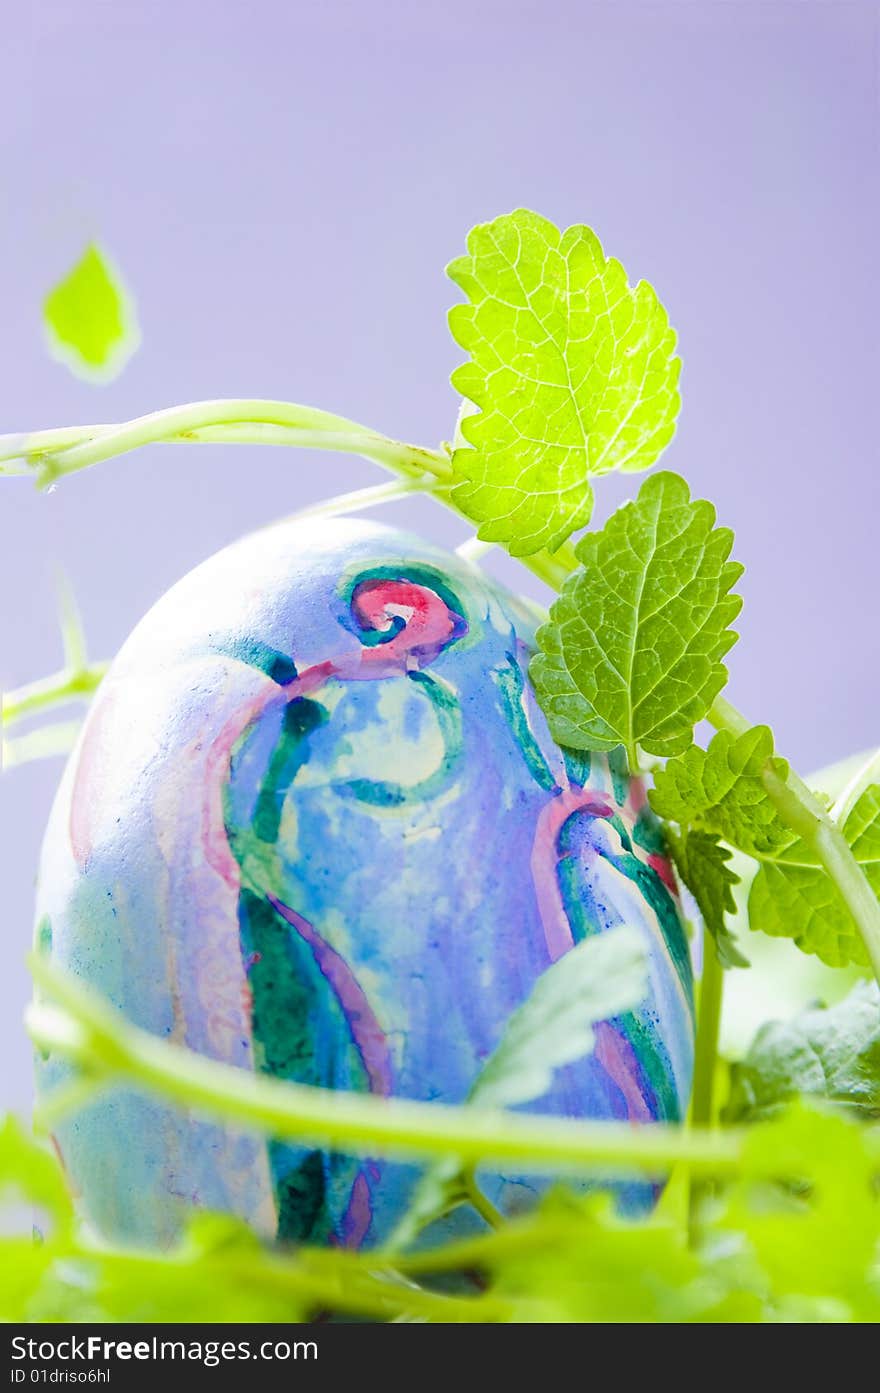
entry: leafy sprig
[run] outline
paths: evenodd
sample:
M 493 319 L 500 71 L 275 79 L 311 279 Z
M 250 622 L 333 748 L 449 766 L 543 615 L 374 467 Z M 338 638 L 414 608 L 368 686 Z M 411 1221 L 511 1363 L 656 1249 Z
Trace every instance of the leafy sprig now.
M 454 307 L 448 319 L 453 336 L 471 359 L 452 374 L 453 386 L 479 409 L 462 420 L 461 431 L 471 448 L 454 452 L 455 500 L 465 514 L 480 523 L 479 536 L 505 543 L 513 556 L 526 556 L 543 547 L 552 550 L 589 521 L 593 502 L 590 479 L 614 469 L 644 470 L 653 464 L 672 437 L 680 405 L 675 335 L 652 287 L 643 281 L 631 289 L 620 262 L 606 257 L 593 230 L 580 225 L 563 232 L 535 213 L 521 209 L 470 231 L 467 254 L 450 263 L 448 275 L 468 296 L 468 303 Z

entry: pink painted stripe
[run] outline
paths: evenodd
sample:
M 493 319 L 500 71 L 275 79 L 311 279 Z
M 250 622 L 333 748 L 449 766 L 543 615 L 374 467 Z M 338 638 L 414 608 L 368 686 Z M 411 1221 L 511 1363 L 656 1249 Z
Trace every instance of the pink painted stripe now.
M 606 1021 L 595 1026 L 596 1040 L 595 1054 L 603 1068 L 621 1092 L 626 1102 L 628 1120 L 635 1122 L 650 1122 L 652 1118 L 648 1105 L 643 1095 L 639 1081 L 639 1069 L 637 1059 L 630 1043 Z
M 350 1027 L 353 1039 L 363 1061 L 369 1080 L 371 1093 L 388 1096 L 392 1088 L 391 1061 L 386 1037 L 378 1022 L 366 996 L 348 964 L 314 929 L 307 919 L 270 894 L 266 897 L 280 915 L 294 928 L 311 949 L 318 967 L 336 994 Z
M 558 865 L 559 861 L 558 838 L 565 824 L 574 813 L 583 812 L 600 817 L 611 817 L 613 807 L 602 794 L 572 786 L 563 790 L 543 807 L 538 817 L 530 861 L 532 877 L 550 959 L 554 962 L 573 946 L 570 922 L 558 880 Z

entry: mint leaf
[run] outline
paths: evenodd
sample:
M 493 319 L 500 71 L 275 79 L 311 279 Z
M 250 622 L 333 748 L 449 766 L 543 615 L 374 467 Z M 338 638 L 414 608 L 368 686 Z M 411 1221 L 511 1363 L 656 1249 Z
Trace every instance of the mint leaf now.
M 712 935 L 721 965 L 726 968 L 749 967 L 749 962 L 739 950 L 735 937 L 726 926 L 725 915 L 737 913 L 732 889 L 740 879 L 728 864 L 732 855 L 730 849 L 722 845 L 716 835 L 698 830 L 683 830 L 678 834 L 667 828 L 667 839 L 678 873 L 695 899 L 705 928 Z
M 771 771 L 783 782 L 788 776 L 788 764 L 773 753 L 773 735 L 766 726 L 755 727 L 737 737 L 726 731 L 718 732 L 706 751 L 693 747 L 655 774 L 655 786 L 649 795 L 653 809 L 665 820 L 709 832 L 761 862 L 748 894 L 749 927 L 770 935 L 791 937 L 799 948 L 835 967 L 869 962 L 863 940 L 842 897 L 812 847 L 790 830 L 779 816 L 765 786 L 765 775 Z M 872 785 L 863 791 L 840 829 L 875 893 L 880 897 L 880 787 Z
M 722 659 L 737 638 L 729 627 L 741 608 L 740 598 L 729 593 L 743 568 L 728 559 L 734 536 L 728 529 L 715 527 L 715 511 L 707 501 L 691 501 L 687 484 L 677 475 L 665 472 L 647 478 L 635 500 L 618 509 L 602 530 L 584 536 L 575 549 L 581 567 L 566 582 L 537 638 L 540 651 L 531 664 L 531 675 L 554 737 L 561 744 L 580 749 L 608 750 L 623 744 L 633 767 L 637 767 L 637 746 L 652 754 L 671 755 L 684 750 L 693 742 L 693 725 L 704 717 L 728 678 Z
M 869 959 L 863 940 L 842 897 L 812 851 L 801 840 L 796 840 L 772 861 L 762 865 L 752 884 L 748 903 L 750 927 L 774 936 L 789 936 L 804 951 L 814 953 L 833 968 L 853 963 L 868 965 Z M 862 794 L 843 823 L 842 833 L 875 894 L 880 898 L 880 786 L 871 785 Z
M 555 550 L 572 532 L 587 524 L 592 510 L 591 477 L 616 469 L 641 470 L 652 466 L 673 435 L 680 404 L 675 334 L 653 289 L 644 280 L 631 289 L 619 261 L 606 258 L 595 234 L 587 226 L 573 226 L 564 233 L 535 213 L 521 209 L 473 229 L 467 238 L 468 254 L 452 262 L 446 273 L 466 293 L 469 303 L 455 307 L 448 318 L 453 337 L 471 359 L 452 373 L 452 385 L 479 410 L 461 420 L 461 431 L 472 448 L 455 451 L 452 467 L 460 481 L 452 496 L 465 514 L 480 524 L 479 537 L 507 544 L 512 555 L 529 555 L 544 547 Z
M 654 772 L 654 787 L 649 796 L 652 807 L 664 820 L 714 833 L 733 846 L 755 857 L 774 856 L 798 842 L 798 838 L 781 820 L 764 786 L 763 775 L 771 768 L 783 782 L 788 775 L 788 764 L 774 753 L 772 732 L 765 726 L 756 726 L 737 737 L 727 730 L 716 733 L 706 750 L 693 746 L 682 755 L 668 761 L 664 769 Z
M 119 374 L 141 342 L 133 300 L 119 272 L 99 245 L 91 243 L 76 264 L 46 297 L 43 314 L 50 352 L 77 376 L 94 381 L 109 381 Z
M 732 1067 L 730 1099 L 725 1110 L 725 1120 L 732 1124 L 760 1120 L 776 1112 L 793 1097 L 806 1095 L 845 1105 L 857 1114 L 870 1119 L 880 1115 L 880 992 L 875 982 L 859 983 L 845 999 L 830 1008 L 818 1006 L 805 1010 L 786 1022 L 769 1022 L 759 1030 L 744 1059 Z

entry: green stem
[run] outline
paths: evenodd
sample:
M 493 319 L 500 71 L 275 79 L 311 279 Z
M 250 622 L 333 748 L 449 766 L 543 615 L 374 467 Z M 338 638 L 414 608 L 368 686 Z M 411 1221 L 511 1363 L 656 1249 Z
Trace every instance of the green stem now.
M 93 694 L 107 671 L 109 663 L 99 662 L 75 671 L 65 670 L 3 694 L 2 699 L 2 722 L 4 726 L 9 726 L 29 715 L 44 709 L 70 700 L 87 699 Z
M 484 1220 L 491 1229 L 499 1229 L 505 1222 L 504 1217 L 483 1192 L 477 1180 L 475 1167 L 471 1165 L 465 1168 L 462 1173 L 462 1182 L 468 1201 Z
M 109 667 L 109 661 L 70 665 L 60 672 L 2 695 L 2 725 L 10 726 L 30 715 L 75 699 L 88 699 L 93 694 Z M 328 517 L 372 508 L 418 492 L 432 491 L 436 494 L 441 489 L 434 479 L 402 478 L 383 484 L 349 492 L 298 511 L 294 516 L 298 518 Z M 73 626 L 67 626 L 66 634 L 78 640 L 79 636 Z M 84 652 L 80 644 L 67 655 L 73 657 Z
M 449 490 L 454 474 L 448 451 L 401 443 L 343 417 L 294 403 L 253 399 L 217 399 L 160 410 L 122 424 L 86 426 L 0 436 L 0 475 L 33 474 L 42 488 L 64 476 L 150 444 L 187 442 L 294 446 L 350 453 L 369 459 L 401 477 L 420 480 L 427 476 L 439 485 L 431 490 L 441 503 L 463 517 Z M 543 582 L 556 591 L 578 564 L 572 547 L 566 543 L 554 553 L 540 552 L 520 560 Z
M 691 1109 L 691 1121 L 694 1126 L 712 1126 L 714 1119 L 714 1104 L 713 1091 L 716 1068 L 722 1004 L 724 975 L 711 934 L 705 933 L 703 940 L 703 966 L 700 985 L 698 1026 L 695 1049 L 694 1079 Z
M 82 726 L 81 720 L 52 722 L 10 739 L 4 737 L 0 743 L 0 767 L 5 771 L 39 759 L 67 756 L 73 748 Z
M 39 1048 L 53 1051 L 109 1082 L 155 1093 L 186 1107 L 282 1138 L 358 1155 L 457 1156 L 466 1165 L 517 1160 L 536 1172 L 589 1170 L 605 1175 L 663 1175 L 681 1161 L 700 1173 L 718 1175 L 737 1173 L 742 1161 L 743 1136 L 734 1132 L 708 1134 L 664 1124 L 635 1128 L 625 1123 L 575 1121 L 481 1109 L 329 1091 L 255 1075 L 152 1036 L 124 1021 L 120 1014 L 42 957 L 32 958 L 34 980 L 59 1006 L 36 1001 L 26 1013 L 29 1032 Z
M 880 782 L 880 748 L 871 754 L 857 770 L 838 796 L 830 812 L 831 819 L 838 825 L 842 827 L 853 808 L 861 796 L 870 785 Z
M 18 456 L 33 459 L 40 485 L 150 444 L 180 440 L 240 443 L 274 443 L 360 454 L 400 474 L 420 476 L 427 472 L 443 480 L 452 474 L 446 453 L 400 443 L 340 416 L 293 403 L 258 399 L 229 399 L 197 402 L 161 410 L 109 428 L 83 428 L 92 432 L 79 442 L 61 448 L 58 440 L 46 450 L 44 437 L 19 437 Z M 0 454 L 15 448 L 14 443 L 0 441 Z
M 363 511 L 418 493 L 435 492 L 439 489 L 435 479 L 396 479 L 380 485 L 370 486 L 335 496 L 298 510 L 284 518 L 266 524 L 270 529 L 295 520 L 340 516 Z
M 490 1233 L 446 1243 L 437 1248 L 404 1253 L 381 1251 L 375 1256 L 378 1263 L 392 1266 L 401 1273 L 415 1277 L 450 1271 L 498 1267 L 511 1257 L 549 1249 L 562 1249 L 571 1243 L 571 1221 L 565 1218 L 555 1219 L 544 1213 L 538 1223 L 528 1217 L 505 1222 L 503 1227 Z
M 880 903 L 858 864 L 839 826 L 794 771 L 790 770 L 785 781 L 769 767 L 764 773 L 763 780 L 767 793 L 783 821 L 810 847 L 828 874 L 849 911 L 863 942 L 876 978 L 880 984 Z M 723 698 L 718 697 L 709 713 L 709 720 L 718 729 L 726 729 L 739 736 L 751 727 L 744 715 Z
M 698 1024 L 695 1048 L 695 1065 L 690 1117 L 691 1127 L 712 1128 L 714 1121 L 714 1083 L 716 1071 L 722 1006 L 724 973 L 711 934 L 703 932 L 703 964 L 700 984 Z M 695 1234 L 701 1198 L 705 1192 L 705 1184 L 691 1175 L 689 1182 L 689 1224 L 692 1240 Z
M 301 1249 L 301 1255 L 288 1261 L 274 1259 L 264 1254 L 256 1262 L 236 1264 L 236 1276 L 246 1285 L 273 1291 L 289 1291 L 298 1304 L 307 1303 L 309 1310 L 341 1311 L 381 1320 L 400 1315 L 436 1323 L 508 1321 L 513 1313 L 510 1303 L 490 1295 L 463 1297 L 434 1292 L 401 1279 L 392 1270 L 383 1276 L 377 1259 L 352 1255 L 350 1264 L 343 1258 L 325 1266 L 317 1253 Z M 200 1280 L 210 1284 L 212 1273 L 199 1263 Z M 227 1271 L 221 1266 L 218 1271 L 221 1279 Z

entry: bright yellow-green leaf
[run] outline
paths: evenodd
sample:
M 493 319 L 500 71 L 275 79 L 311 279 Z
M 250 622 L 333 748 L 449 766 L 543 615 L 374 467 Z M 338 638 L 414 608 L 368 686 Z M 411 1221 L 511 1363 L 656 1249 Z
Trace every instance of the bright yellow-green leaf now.
M 140 337 L 134 302 L 120 273 L 106 253 L 97 243 L 90 243 L 71 270 L 47 295 L 44 305 L 44 322 L 52 355 L 69 367 L 76 376 L 95 381 L 109 381 L 119 374 L 139 345 Z
M 613 470 L 641 470 L 652 466 L 672 437 L 680 405 L 675 335 L 652 287 L 643 281 L 631 288 L 621 263 L 606 257 L 596 235 L 586 226 L 573 226 L 563 233 L 539 215 L 522 209 L 471 230 L 467 254 L 451 263 L 447 272 L 470 301 L 450 311 L 450 331 L 471 359 L 452 374 L 453 386 L 479 409 L 461 420 L 461 432 L 471 448 L 457 449 L 452 462 L 459 483 L 453 496 L 463 512 L 480 524 L 480 537 L 505 543 L 513 555 L 530 555 L 543 547 L 554 550 L 574 531 L 588 523 L 592 508 L 591 478 Z

